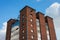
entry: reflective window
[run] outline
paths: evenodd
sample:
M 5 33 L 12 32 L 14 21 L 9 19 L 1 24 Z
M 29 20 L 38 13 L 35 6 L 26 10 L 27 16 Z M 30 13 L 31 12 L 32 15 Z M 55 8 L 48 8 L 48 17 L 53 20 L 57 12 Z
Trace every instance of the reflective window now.
M 32 32 L 33 32 L 32 28 L 31 31 Z
M 39 19 L 36 19 L 37 30 L 37 34 L 38 40 L 41 40 L 41 36 L 40 29 L 40 24 Z
M 47 36 L 48 40 L 50 40 L 49 30 L 48 25 L 46 22 L 46 28 Z
M 30 19 L 31 22 L 34 20 Z
M 34 38 L 32 34 L 31 39 L 33 39 Z
M 11 32 L 11 39 L 9 40 L 19 40 L 19 24 L 20 24 L 18 20 L 13 24 L 12 23 Z

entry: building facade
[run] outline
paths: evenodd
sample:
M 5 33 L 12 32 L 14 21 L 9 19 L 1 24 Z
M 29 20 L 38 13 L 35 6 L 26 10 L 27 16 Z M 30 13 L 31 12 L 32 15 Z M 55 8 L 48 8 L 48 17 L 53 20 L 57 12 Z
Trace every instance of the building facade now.
M 44 14 L 40 12 L 37 12 L 36 14 L 36 10 L 28 6 L 26 6 L 21 10 L 20 11 L 19 21 L 18 19 L 10 19 L 7 23 L 7 29 L 6 36 L 6 40 L 57 40 L 56 37 L 55 31 L 54 27 L 53 18 L 52 18 L 48 16 L 44 16 Z

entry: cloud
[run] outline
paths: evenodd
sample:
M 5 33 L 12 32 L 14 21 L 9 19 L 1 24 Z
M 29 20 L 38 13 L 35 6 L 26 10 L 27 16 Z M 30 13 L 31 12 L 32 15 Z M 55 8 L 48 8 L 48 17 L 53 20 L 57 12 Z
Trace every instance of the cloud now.
M 54 20 L 54 24 L 56 32 L 57 38 L 59 40 L 60 40 L 60 31 L 59 33 L 60 29 L 60 3 L 56 2 L 54 3 L 47 8 L 46 11 L 46 15 L 47 15 L 53 18 Z
M 4 22 L 3 25 L 2 29 L 0 29 L 0 40 L 5 40 L 6 36 L 5 37 L 6 33 L 7 22 Z

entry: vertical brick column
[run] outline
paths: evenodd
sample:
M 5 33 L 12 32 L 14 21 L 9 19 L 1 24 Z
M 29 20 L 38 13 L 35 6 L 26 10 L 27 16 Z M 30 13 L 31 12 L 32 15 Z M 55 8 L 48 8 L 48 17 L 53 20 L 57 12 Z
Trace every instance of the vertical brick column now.
M 40 12 L 37 13 L 39 17 L 40 27 L 41 36 L 41 40 L 47 40 L 47 36 L 46 32 L 45 21 L 44 14 L 43 14 Z
M 53 19 L 51 17 L 47 16 L 46 17 L 46 21 L 48 25 L 50 37 L 50 40 L 57 40 L 56 37 L 54 26 Z
M 7 22 L 7 27 L 6 36 L 6 40 L 10 40 L 11 36 L 11 30 L 12 24 L 17 20 L 11 19 Z
M 25 6 L 20 12 L 20 25 L 19 36 L 19 40 L 27 40 L 27 11 L 26 13 L 27 10 Z M 24 34 L 23 32 L 24 30 Z
M 36 17 L 35 10 L 28 6 L 25 6 L 20 12 L 20 40 L 33 40 L 37 40 L 37 36 L 36 23 Z M 31 32 L 31 28 L 33 30 L 33 32 Z M 32 22 L 29 20 L 32 19 Z M 33 36 L 33 39 L 30 37 Z M 31 27 L 31 23 L 33 26 Z M 24 29 L 24 33 L 22 32 Z M 24 20 L 24 21 L 23 23 L 22 20 Z M 24 15 L 24 19 L 23 18 Z M 24 35 L 24 39 L 23 38 Z M 31 16 L 30 17 L 30 15 L 31 15 Z M 24 27 L 23 28 L 23 26 L 24 26 Z
M 36 20 L 36 14 L 35 10 L 29 7 L 27 7 L 27 34 L 28 32 L 27 37 L 28 37 L 27 40 L 33 40 L 37 40 L 37 33 Z M 30 31 L 33 30 L 33 32 Z M 31 20 L 32 18 L 32 22 Z M 33 39 L 32 38 L 33 35 Z M 31 27 L 31 25 L 32 25 L 32 26 Z

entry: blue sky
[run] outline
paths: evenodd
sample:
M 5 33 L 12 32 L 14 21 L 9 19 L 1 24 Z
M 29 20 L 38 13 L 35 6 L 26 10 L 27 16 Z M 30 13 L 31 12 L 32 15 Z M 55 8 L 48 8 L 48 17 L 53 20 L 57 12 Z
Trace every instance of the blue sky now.
M 19 10 L 20 10 L 26 5 L 30 6 L 35 9 L 37 10 L 35 11 L 41 11 L 39 12 L 45 13 L 45 9 L 48 7 L 50 7 L 48 6 L 55 2 L 60 2 L 59 0 L 52 0 L 54 1 L 50 0 L 39 0 L 41 1 L 33 0 L 0 0 L 0 28 L 2 28 L 2 23 L 10 19 L 11 18 L 16 18 L 19 14 Z
M 27 5 L 35 9 L 37 10 L 35 11 L 39 11 L 45 14 L 46 14 L 46 9 L 50 7 L 49 6 L 56 2 L 59 3 L 60 3 L 60 0 L 0 0 L 0 29 L 4 28 L 3 27 L 3 23 L 6 22 L 11 18 L 17 18 L 19 14 L 19 12 L 23 7 Z

